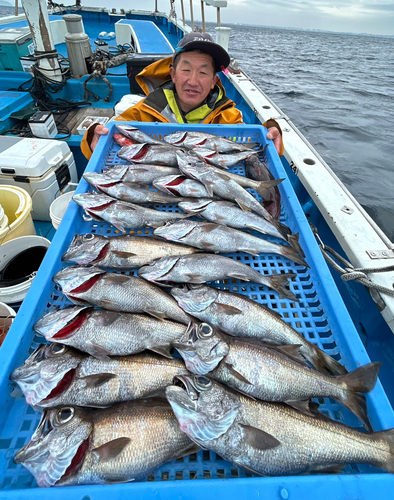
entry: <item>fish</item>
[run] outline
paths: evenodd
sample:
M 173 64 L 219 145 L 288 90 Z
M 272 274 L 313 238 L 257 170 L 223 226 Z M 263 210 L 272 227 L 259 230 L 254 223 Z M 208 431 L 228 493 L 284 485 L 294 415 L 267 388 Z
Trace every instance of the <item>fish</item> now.
M 193 179 L 200 181 L 205 187 L 209 195 L 216 195 L 223 199 L 233 202 L 235 201 L 242 210 L 246 211 L 250 210 L 255 212 L 263 217 L 269 222 L 278 228 L 278 229 L 285 237 L 289 232 L 289 228 L 270 215 L 264 207 L 257 201 L 255 197 L 236 182 L 228 177 L 225 172 L 220 173 L 211 169 L 208 165 L 204 166 L 197 164 L 190 164 L 186 165 L 180 161 L 179 166 L 180 170 L 187 176 Z M 177 156 L 182 157 L 182 155 Z
M 183 211 L 197 216 L 215 223 L 224 225 L 238 229 L 248 229 L 256 231 L 260 233 L 270 235 L 286 241 L 292 235 L 284 234 L 275 226 L 262 217 L 252 212 L 244 212 L 233 203 L 229 201 L 221 200 L 216 201 L 204 198 L 196 201 L 184 201 L 177 204 Z
M 257 256 L 262 253 L 274 253 L 285 257 L 293 261 L 302 266 L 309 267 L 309 266 L 302 256 L 292 247 L 270 242 L 266 240 L 238 230 L 223 225 L 212 223 L 207 223 L 189 220 L 170 222 L 154 230 L 154 234 L 170 241 L 187 244 L 208 252 L 222 253 L 243 252 Z
M 245 160 L 245 159 L 257 154 L 259 152 L 256 150 L 239 152 L 235 153 L 222 154 L 210 149 L 204 148 L 195 148 L 193 151 L 201 160 L 208 164 L 225 169 L 235 165 L 239 162 Z
M 63 292 L 75 305 L 91 305 L 112 311 L 148 314 L 159 319 L 169 319 L 188 325 L 191 319 L 177 304 L 173 298 L 161 289 L 138 277 L 107 272 L 97 267 L 91 267 L 69 266 L 55 274 L 53 281 L 61 287 Z
M 142 187 L 139 184 L 113 180 L 115 179 L 108 176 L 94 172 L 83 173 L 83 178 L 92 186 L 96 188 L 100 192 L 117 199 L 123 201 L 137 204 L 150 203 L 159 203 L 163 204 L 170 203 L 175 203 L 183 201 L 187 201 L 187 198 L 171 196 L 160 192 L 156 192 Z
M 124 135 L 120 133 L 114 133 L 113 135 L 113 139 L 116 143 L 122 147 L 125 146 L 129 146 L 135 144 L 135 142 L 129 138 Z
M 67 346 L 55 343 L 56 344 L 42 344 L 30 355 L 23 365 L 14 370 L 11 376 L 11 380 L 17 383 L 25 396 L 27 403 L 35 407 L 54 407 L 62 405 L 72 405 L 88 407 L 106 407 L 116 403 L 158 395 L 162 393 L 166 386 L 171 384 L 174 376 L 187 373 L 184 363 L 178 359 L 168 359 L 164 357 L 146 353 L 129 356 L 116 356 L 105 359 L 100 359 L 77 351 Z
M 346 368 L 333 358 L 323 351 L 316 345 L 306 339 L 287 323 L 283 319 L 279 313 L 254 301 L 243 295 L 202 285 L 188 289 L 188 287 L 171 289 L 171 293 L 182 309 L 199 320 L 208 323 L 231 336 L 256 339 L 277 345 L 299 345 L 301 354 L 320 372 L 333 375 L 343 375 L 347 373 Z
M 188 370 L 198 375 L 205 375 L 209 373 L 210 377 L 242 393 L 265 401 L 284 402 L 302 411 L 309 412 L 308 400 L 312 398 L 327 397 L 340 402 L 360 419 L 368 431 L 372 431 L 367 414 L 366 399 L 361 393 L 371 392 L 375 385 L 382 362 L 372 362 L 345 375 L 333 376 L 323 374 L 307 365 L 300 355 L 298 345 L 272 346 L 249 339 L 228 337 L 207 324 L 203 323 L 190 329 L 177 341 L 172 344 L 183 357 Z
M 122 236 L 114 236 L 108 237 L 97 234 L 88 233 L 81 235 L 75 235 L 67 251 L 62 257 L 62 261 L 67 262 L 74 262 L 80 265 L 96 265 L 102 267 L 124 270 L 128 270 L 145 265 L 156 259 L 167 256 L 180 255 L 186 255 L 201 252 L 198 249 L 184 245 L 168 242 L 160 238 L 128 235 Z
M 45 337 L 46 341 L 64 344 L 101 359 L 106 359 L 110 356 L 129 356 L 143 351 L 147 349 L 170 358 L 172 357 L 170 353 L 171 342 L 178 340 L 185 332 L 188 327 L 184 324 L 144 315 L 94 309 L 93 307 L 73 306 L 50 312 L 38 320 L 33 327 L 36 332 Z
M 148 208 L 116 199 L 100 193 L 87 192 L 77 194 L 73 196 L 73 200 L 85 210 L 86 214 L 90 216 L 95 220 L 108 222 L 124 234 L 127 229 L 135 229 L 148 226 L 157 227 L 170 220 L 189 217 L 189 214 L 182 214 L 174 212 L 167 212 Z
M 298 301 L 297 297 L 286 287 L 288 280 L 296 277 L 295 273 L 289 273 L 273 275 L 263 275 L 250 267 L 238 261 L 222 256 L 211 254 L 201 253 L 193 255 L 176 257 L 168 257 L 160 259 L 146 266 L 141 267 L 138 272 L 139 276 L 149 281 L 162 286 L 167 286 L 167 283 L 202 283 L 233 278 L 258 283 L 264 285 L 277 291 L 288 299 Z
M 312 416 L 301 413 L 285 404 L 265 402 L 245 397 L 206 377 L 207 376 L 178 376 L 175 384 L 166 388 L 166 396 L 172 407 L 182 430 L 195 442 L 205 449 L 212 450 L 226 460 L 250 473 L 265 476 L 288 476 L 313 472 L 338 471 L 347 464 L 369 464 L 391 473 L 394 473 L 394 429 L 378 432 L 368 433 L 362 432 L 330 419 L 318 411 Z
M 246 143 L 237 143 L 231 140 L 229 140 L 223 137 L 203 132 L 187 131 L 179 131 L 167 135 L 163 137 L 164 141 L 174 146 L 182 147 L 186 149 L 192 149 L 200 147 L 216 151 L 218 153 L 223 153 L 235 151 L 250 151 L 251 146 Z
M 245 175 L 250 179 L 257 181 L 266 181 L 274 179 L 274 178 L 270 171 L 258 157 L 256 154 L 245 160 L 244 164 L 245 168 Z M 279 189 L 277 186 L 272 186 L 264 197 L 265 201 L 265 207 L 270 214 L 276 219 L 279 219 L 281 212 L 281 197 Z
M 153 186 L 159 190 L 176 197 L 205 198 L 217 198 L 212 195 L 210 196 L 203 184 L 196 180 L 190 179 L 182 175 L 178 174 L 176 175 L 170 175 L 158 178 L 153 181 Z
M 177 161 L 176 154 L 177 148 L 169 145 L 155 145 L 143 143 L 123 147 L 117 152 L 117 156 L 132 163 L 148 163 L 158 165 L 170 166 L 172 167 L 177 166 Z
M 145 185 L 151 184 L 156 178 L 171 175 L 179 174 L 179 167 L 173 167 L 145 164 L 138 164 L 136 165 L 118 165 L 111 167 L 102 170 L 102 173 L 117 180 Z
M 270 189 L 282 183 L 285 179 L 274 179 L 271 175 L 271 178 L 263 180 L 255 180 L 248 178 L 243 175 L 236 174 L 226 170 L 226 176 L 233 180 L 243 187 L 253 189 L 261 195 L 264 199 L 270 197 Z M 192 152 L 188 152 L 178 151 L 177 153 L 178 165 L 196 165 L 204 168 L 207 164 L 203 162 Z M 210 165 L 210 170 L 219 174 L 223 173 L 223 169 Z
M 22 464 L 32 473 L 40 487 L 91 484 L 108 484 L 138 481 L 146 477 L 162 463 L 179 458 L 195 452 L 199 449 L 180 429 L 170 405 L 160 397 L 121 403 L 108 408 L 89 410 L 72 406 L 64 406 L 44 411 L 39 424 L 30 441 L 15 454 L 14 459 L 15 464 Z
M 136 127 L 130 125 L 114 124 L 119 132 L 136 143 L 142 143 L 154 145 L 166 145 L 166 143 L 147 134 L 142 131 Z

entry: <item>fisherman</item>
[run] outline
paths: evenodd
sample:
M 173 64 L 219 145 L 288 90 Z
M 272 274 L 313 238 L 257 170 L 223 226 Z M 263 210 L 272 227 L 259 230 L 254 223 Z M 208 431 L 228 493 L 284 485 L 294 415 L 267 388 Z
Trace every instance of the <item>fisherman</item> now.
M 230 124 L 242 123 L 242 112 L 235 108 L 235 103 L 230 99 L 226 95 L 217 73 L 226 69 L 230 63 L 230 56 L 223 47 L 213 41 L 212 37 L 208 33 L 191 32 L 180 40 L 172 57 L 162 59 L 150 65 L 137 75 L 136 80 L 144 91 L 147 97 L 128 109 L 116 118 L 117 121 L 133 121 L 175 123 Z M 101 124 L 94 124 L 89 128 L 84 137 L 81 146 L 83 154 L 89 159 L 98 142 L 100 136 L 108 134 L 108 129 Z M 263 124 L 268 128 L 267 139 L 272 139 L 280 156 L 284 151 L 280 128 L 275 120 L 269 120 Z

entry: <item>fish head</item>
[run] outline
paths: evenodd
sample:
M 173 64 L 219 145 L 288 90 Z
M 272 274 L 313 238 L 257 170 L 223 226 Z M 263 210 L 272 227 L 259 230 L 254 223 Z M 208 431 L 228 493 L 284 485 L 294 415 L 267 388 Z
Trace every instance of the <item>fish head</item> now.
M 180 257 L 178 256 L 174 256 L 172 257 L 167 257 L 161 258 L 155 261 L 148 265 L 141 267 L 138 272 L 138 276 L 147 280 L 151 282 L 158 282 L 165 281 L 165 276 L 171 271 L 178 261 Z
M 86 305 L 85 301 L 76 297 L 77 294 L 87 290 L 99 279 L 101 275 L 105 274 L 105 271 L 97 267 L 69 266 L 55 274 L 52 279 L 57 284 L 61 287 L 64 294 L 66 295 L 77 304 L 82 305 Z
M 184 237 L 188 235 L 198 224 L 196 221 L 186 220 L 177 220 L 179 221 L 168 222 L 164 225 L 159 227 L 154 230 L 154 234 L 163 238 L 170 241 L 180 241 Z
M 186 131 L 182 132 L 175 132 L 167 135 L 163 137 L 164 141 L 174 146 L 181 146 L 183 142 L 187 136 L 188 133 Z
M 87 318 L 89 313 L 94 309 L 90 307 L 80 307 L 74 306 L 48 313 L 35 323 L 34 330 L 39 334 L 44 336 L 48 341 L 61 342 L 67 344 L 69 339 L 75 335 Z
M 74 262 L 80 265 L 96 264 L 103 260 L 109 251 L 110 241 L 105 237 L 100 235 L 88 233 L 83 235 L 75 235 L 66 253 L 62 257 L 62 261 L 69 262 Z
M 183 211 L 190 213 L 198 213 L 205 210 L 212 202 L 212 199 L 200 199 L 196 201 L 191 201 L 179 202 L 178 205 Z
M 217 438 L 226 432 L 232 425 L 238 413 L 240 406 L 239 398 L 234 394 L 216 382 L 205 376 L 199 375 L 179 375 L 174 378 L 174 385 L 166 387 L 166 396 L 173 410 L 182 431 L 186 433 L 192 440 L 201 445 L 203 443 Z
M 196 324 L 191 322 L 183 335 L 177 342 L 172 344 L 179 352 L 183 358 L 187 369 L 194 374 L 204 375 L 215 369 L 220 362 L 226 357 L 229 352 L 229 344 L 221 334 L 207 323 Z
M 106 168 L 102 170 L 102 174 L 107 178 L 112 179 L 117 181 L 121 181 L 127 172 L 129 167 L 130 166 L 124 165 L 119 165 L 108 168 Z
M 194 151 L 198 158 L 204 162 L 210 164 L 210 160 L 217 154 L 216 151 L 204 148 L 199 148 Z
M 57 397 L 68 389 L 74 379 L 76 369 L 85 356 L 61 344 L 44 344 L 39 346 L 19 368 L 15 369 L 11 375 L 11 380 L 17 383 L 25 396 L 27 403 L 33 406 L 45 406 L 45 403 Z
M 87 172 L 83 174 L 83 178 L 91 185 L 98 189 L 98 190 L 111 187 L 121 182 L 110 176 L 105 174 L 101 174 L 96 172 Z
M 182 309 L 190 314 L 201 312 L 208 308 L 212 304 L 216 301 L 219 293 L 217 289 L 209 287 L 205 285 L 188 285 L 181 288 L 172 288 L 171 293 Z
M 195 179 L 199 179 L 199 175 L 204 172 L 205 166 L 207 165 L 200 161 L 198 157 L 192 152 L 186 153 L 182 151 L 177 151 L 176 155 L 177 157 L 178 164 L 180 171 L 190 178 Z
M 69 406 L 61 407 L 44 411 L 39 424 L 29 442 L 18 451 L 14 457 L 14 463 L 22 464 L 32 473 L 40 487 L 47 487 L 54 486 L 57 482 L 78 472 L 82 465 L 89 446 L 89 442 L 93 427 L 92 420 L 88 410 Z
M 149 145 L 145 143 L 139 143 L 131 145 L 127 146 L 124 146 L 118 151 L 117 155 L 121 158 L 127 159 L 129 161 L 133 161 L 142 160 L 146 155 L 149 149 Z
M 185 176 L 177 174 L 178 175 L 170 175 L 157 178 L 153 181 L 152 185 L 161 191 L 174 196 L 180 196 L 180 194 L 177 190 L 177 186 L 181 184 L 186 180 Z
M 95 192 L 87 192 L 85 193 L 80 193 L 73 196 L 73 200 L 80 206 L 90 215 L 94 216 L 96 212 L 100 212 L 102 210 L 106 208 L 116 201 L 116 200 L 106 195 Z

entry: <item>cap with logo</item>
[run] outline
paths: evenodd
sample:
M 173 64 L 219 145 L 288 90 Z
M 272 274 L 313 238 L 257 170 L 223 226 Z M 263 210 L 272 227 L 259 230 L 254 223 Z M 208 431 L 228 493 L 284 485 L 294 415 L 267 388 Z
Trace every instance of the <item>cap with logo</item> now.
M 199 50 L 209 55 L 213 58 L 216 72 L 219 72 L 228 67 L 230 63 L 230 57 L 226 50 L 220 45 L 214 42 L 213 38 L 207 33 L 192 32 L 185 35 L 179 42 L 175 50 L 173 57 L 173 62 L 178 55 L 184 52 L 195 50 Z

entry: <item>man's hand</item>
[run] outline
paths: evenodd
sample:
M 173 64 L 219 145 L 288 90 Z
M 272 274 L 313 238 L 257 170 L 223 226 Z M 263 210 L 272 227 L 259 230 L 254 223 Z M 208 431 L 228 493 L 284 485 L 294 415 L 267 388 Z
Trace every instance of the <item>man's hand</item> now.
M 276 127 L 269 127 L 268 130 L 268 134 L 267 132 L 266 138 L 273 141 L 275 147 L 278 154 L 280 154 L 282 139 L 281 135 L 279 131 Z
M 98 124 L 95 129 L 91 144 L 90 145 L 91 151 L 93 152 L 97 145 L 99 139 L 101 135 L 106 135 L 109 133 L 109 129 L 100 124 Z

